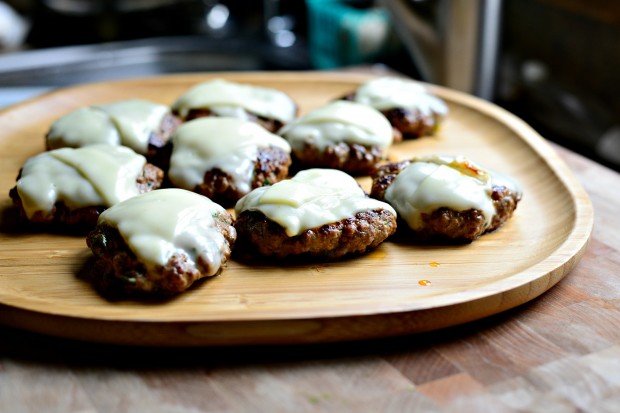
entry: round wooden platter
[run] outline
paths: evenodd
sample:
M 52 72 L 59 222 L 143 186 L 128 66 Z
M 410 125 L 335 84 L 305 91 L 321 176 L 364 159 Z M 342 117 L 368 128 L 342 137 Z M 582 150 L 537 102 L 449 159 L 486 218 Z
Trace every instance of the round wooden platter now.
M 389 155 L 394 161 L 422 154 L 462 154 L 487 167 L 513 176 L 523 185 L 524 197 L 512 219 L 499 230 L 467 245 L 422 245 L 391 238 L 366 256 L 336 262 L 290 263 L 269 260 L 246 263 L 231 261 L 221 275 L 197 284 L 187 292 L 166 300 L 124 299 L 111 301 L 98 294 L 84 276 L 93 262 L 83 236 L 26 231 L 19 225 L 7 194 L 26 159 L 44 150 L 44 135 L 54 119 L 80 106 L 137 97 L 170 104 L 193 84 L 215 77 L 278 88 L 297 100 L 302 114 L 354 89 L 370 75 L 319 72 L 297 73 L 216 73 L 167 76 L 84 85 L 56 91 L 0 112 L 0 209 L 0 323 L 58 336 L 109 343 L 174 346 L 324 342 L 393 336 L 432 330 L 485 317 L 527 302 L 553 286 L 575 266 L 585 250 L 592 229 L 593 211 L 587 194 L 552 148 L 524 122 L 496 106 L 463 93 L 428 85 L 449 104 L 450 113 L 438 135 L 394 145 Z M 368 190 L 369 178 L 359 180 Z

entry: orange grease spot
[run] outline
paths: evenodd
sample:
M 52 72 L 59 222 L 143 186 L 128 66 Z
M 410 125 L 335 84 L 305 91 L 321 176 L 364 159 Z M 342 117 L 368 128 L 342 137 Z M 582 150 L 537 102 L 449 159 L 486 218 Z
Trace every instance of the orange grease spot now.
M 440 264 L 437 262 L 431 262 L 428 264 L 432 267 L 438 267 Z
M 427 286 L 431 284 L 431 281 L 427 280 L 420 280 L 419 279 L 418 284 L 422 286 Z

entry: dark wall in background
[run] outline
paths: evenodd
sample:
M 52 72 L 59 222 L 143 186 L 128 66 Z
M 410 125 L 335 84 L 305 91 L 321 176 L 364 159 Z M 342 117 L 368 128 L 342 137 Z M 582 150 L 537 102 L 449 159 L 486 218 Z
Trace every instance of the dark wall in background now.
M 620 152 L 610 152 L 620 141 L 620 2 L 604 0 L 506 0 L 504 4 L 500 69 L 497 101 L 529 122 L 549 138 L 604 162 L 616 168 L 620 165 Z

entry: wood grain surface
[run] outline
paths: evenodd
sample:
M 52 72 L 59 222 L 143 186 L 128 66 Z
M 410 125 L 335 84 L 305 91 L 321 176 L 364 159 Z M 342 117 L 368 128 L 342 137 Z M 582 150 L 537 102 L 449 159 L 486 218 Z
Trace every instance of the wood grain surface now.
M 524 198 L 512 220 L 504 228 L 466 246 L 421 245 L 389 241 L 364 257 L 337 262 L 288 264 L 261 261 L 249 263 L 232 262 L 223 273 L 170 300 L 156 302 L 140 300 L 109 301 L 97 294 L 83 276 L 90 264 L 91 255 L 81 236 L 24 232 L 14 221 L 14 213 L 7 196 L 1 200 L 0 267 L 0 323 L 58 336 L 113 343 L 157 345 L 196 345 L 322 342 L 383 337 L 431 330 L 479 319 L 518 306 L 542 294 L 564 277 L 582 257 L 592 230 L 593 214 L 588 194 L 552 148 L 525 123 L 497 107 L 461 93 L 436 87 L 432 89 L 449 103 L 450 114 L 438 136 L 395 145 L 389 155 L 395 160 L 421 154 L 462 154 L 490 168 L 515 176 L 524 187 Z M 352 90 L 370 76 L 351 74 L 306 73 L 246 74 L 179 75 L 88 85 L 60 90 L 0 113 L 0 192 L 7 194 L 23 161 L 43 150 L 43 137 L 52 120 L 82 105 L 138 97 L 168 104 L 195 83 L 215 76 L 282 89 L 295 99 L 304 113 Z M 420 285 L 421 280 L 430 280 L 430 285 Z M 360 181 L 368 189 L 367 178 Z

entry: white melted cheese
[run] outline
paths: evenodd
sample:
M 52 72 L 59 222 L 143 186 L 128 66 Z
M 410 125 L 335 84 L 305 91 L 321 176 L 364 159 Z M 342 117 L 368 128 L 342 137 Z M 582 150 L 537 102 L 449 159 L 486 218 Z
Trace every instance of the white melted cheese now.
M 253 174 L 258 155 L 259 148 L 276 147 L 290 154 L 290 145 L 281 137 L 271 133 L 256 123 L 230 118 L 206 117 L 190 121 L 180 126 L 172 137 L 173 149 L 170 162 L 169 177 L 172 183 L 178 187 L 191 190 L 203 182 L 205 173 L 210 170 L 216 168 L 221 170 L 229 175 L 240 192 L 245 193 L 250 192 Z
M 167 106 L 139 99 L 133 99 L 114 102 L 108 104 L 81 108 L 62 117 L 53 123 L 47 137 L 48 146 L 53 149 L 64 147 L 80 147 L 93 144 L 125 145 L 131 148 L 138 153 L 145 154 L 148 148 L 148 144 L 151 134 L 159 131 L 163 118 L 170 111 Z
M 53 123 L 47 136 L 47 144 L 52 149 L 56 149 L 64 147 L 79 147 L 94 144 L 121 145 L 121 138 L 119 133 L 109 116 L 104 112 L 98 109 L 91 107 L 85 107 L 74 111 L 60 118 Z
M 266 217 L 282 226 L 290 237 L 298 235 L 309 229 L 340 221 L 346 218 L 354 217 L 359 212 L 381 209 L 389 211 L 396 215 L 394 209 L 386 203 L 367 197 L 354 178 L 343 172 L 331 169 L 320 169 L 316 168 L 299 172 L 292 179 L 279 182 L 271 186 L 258 188 L 239 200 L 235 208 L 237 216 L 242 212 L 248 210 L 262 212 Z
M 81 148 L 62 148 L 42 153 L 30 159 L 23 165 L 21 178 L 16 182 L 17 190 L 28 218 L 32 217 L 35 212 L 51 213 L 56 202 L 64 202 L 70 209 L 92 206 L 111 206 L 139 194 L 136 181 L 146 162 L 144 157 L 125 147 L 105 145 L 91 145 Z
M 491 196 L 493 185 L 500 185 L 505 186 L 514 192 L 520 194 L 521 190 L 516 182 L 503 175 L 483 169 L 460 157 L 427 157 L 413 162 L 402 171 L 398 175 L 385 192 L 385 201 L 391 204 L 412 229 L 416 230 L 421 229 L 423 224 L 421 214 L 429 214 L 438 209 L 444 207 L 459 211 L 474 209 L 481 210 L 485 218 L 486 228 L 490 225 L 496 212 Z
M 122 145 L 127 146 L 139 153 L 146 153 L 150 136 L 153 133 L 159 131 L 162 122 L 164 117 L 170 110 L 167 106 L 143 100 L 135 99 L 131 100 L 121 101 L 99 106 L 97 107 L 110 116 L 111 121 L 114 123 L 121 137 L 121 141 Z
M 252 114 L 281 121 L 287 123 L 293 120 L 296 114 L 296 105 L 287 94 L 275 89 L 231 82 L 219 78 L 196 85 L 179 98 L 172 106 L 173 110 L 179 113 L 182 117 L 186 117 L 191 109 L 209 109 L 221 116 L 232 116 L 247 119 L 247 114 L 232 108 L 240 108 Z
M 424 86 L 412 80 L 389 77 L 381 77 L 367 82 L 358 88 L 355 95 L 355 101 L 375 108 L 381 111 L 397 108 L 404 108 L 418 111 L 422 114 L 428 116 L 435 114 L 445 116 L 448 112 L 448 108 L 444 101 L 430 93 Z
M 348 101 L 336 101 L 315 110 L 284 127 L 278 133 L 286 138 L 294 148 L 300 149 L 307 143 L 324 150 L 328 146 L 343 142 L 378 147 L 385 151 L 392 144 L 393 132 L 390 123 L 380 112 L 368 106 Z
M 186 190 L 170 188 L 157 190 L 143 194 L 116 205 L 103 212 L 99 217 L 98 224 L 103 224 L 117 228 L 130 249 L 148 269 L 155 269 L 166 264 L 172 256 L 187 256 L 195 265 L 200 258 L 209 264 L 210 273 L 203 275 L 210 276 L 216 274 L 221 266 L 222 257 L 229 249 L 228 243 L 217 227 L 213 216 L 217 214 L 226 215 L 227 213 L 222 207 L 205 197 Z
M 249 113 L 243 108 L 238 106 L 222 105 L 213 105 L 208 109 L 216 115 L 220 117 L 227 117 L 236 118 L 242 120 L 250 121 L 251 117 Z

